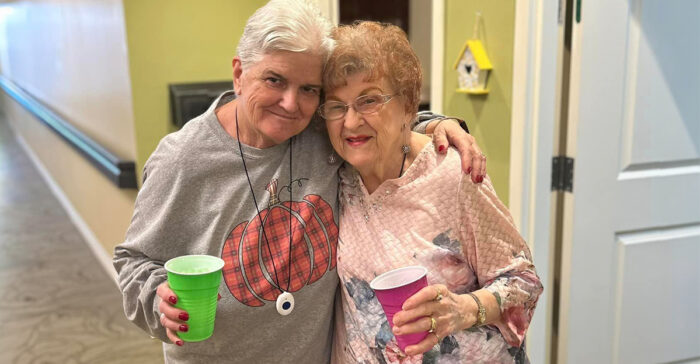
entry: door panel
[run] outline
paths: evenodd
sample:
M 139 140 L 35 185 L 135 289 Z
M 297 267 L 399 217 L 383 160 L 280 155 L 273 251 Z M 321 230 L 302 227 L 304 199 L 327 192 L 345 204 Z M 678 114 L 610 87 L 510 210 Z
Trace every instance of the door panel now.
M 619 234 L 617 243 L 619 254 L 616 282 L 618 289 L 615 315 L 618 319 L 615 335 L 618 339 L 618 361 L 628 363 L 666 363 L 694 357 L 698 355 L 697 347 L 700 336 L 700 322 L 691 318 L 700 318 L 700 306 L 686 303 L 700 302 L 700 267 L 697 263 L 700 258 L 700 225 Z
M 700 10 L 700 3 L 696 1 L 635 1 L 631 10 L 634 12 L 629 20 L 629 32 L 626 55 L 628 75 L 627 84 L 623 91 L 629 95 L 624 118 L 626 122 L 623 132 L 627 134 L 625 147 L 628 151 L 623 168 L 667 167 L 675 165 L 680 161 L 697 163 L 700 157 L 700 102 L 697 98 L 700 93 L 700 34 L 696 25 Z
M 564 226 L 568 240 L 563 243 L 561 304 L 558 363 L 663 363 L 700 358 L 700 190 L 700 67 L 700 24 L 700 2 L 693 0 L 582 0 L 581 22 L 574 23 L 569 121 L 568 154 L 575 157 L 574 193 L 566 199 Z

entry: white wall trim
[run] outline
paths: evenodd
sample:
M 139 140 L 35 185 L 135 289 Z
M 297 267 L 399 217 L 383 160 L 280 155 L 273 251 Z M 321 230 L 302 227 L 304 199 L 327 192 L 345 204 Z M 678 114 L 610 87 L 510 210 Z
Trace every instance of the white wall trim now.
M 552 225 L 551 158 L 553 154 L 557 96 L 557 88 L 558 16 L 558 0 L 516 1 L 514 45 L 511 137 L 509 206 L 517 227 L 530 246 L 538 273 L 545 287 L 551 287 L 552 251 Z M 533 363 L 549 363 L 549 349 L 551 345 L 552 321 L 551 291 L 545 288 L 528 331 L 528 352 Z
M 530 2 L 522 1 L 517 1 L 515 12 L 514 41 L 513 62 L 511 129 L 509 183 L 509 208 L 515 224 L 519 231 L 523 232 L 522 219 L 527 214 L 523 211 L 524 189 L 524 168 L 526 161 L 526 154 L 524 154 L 525 135 L 527 131 L 528 106 L 530 105 L 528 98 L 531 94 L 528 83 L 528 74 L 533 66 L 530 61 L 529 51 L 531 47 L 529 34 L 530 28 Z
M 430 110 L 436 113 L 443 113 L 443 101 L 444 62 L 445 34 L 445 0 L 433 0 L 432 5 L 432 20 L 431 24 L 432 29 L 431 40 L 431 69 Z
M 334 26 L 339 24 L 339 0 L 313 0 L 320 10 L 322 14 L 326 16 L 331 22 Z
M 54 195 L 63 207 L 78 230 L 83 237 L 87 245 L 97 259 L 99 263 L 113 282 L 118 286 L 117 274 L 112 264 L 112 256 L 108 254 L 86 222 L 82 218 L 63 191 L 55 181 L 49 172 L 22 136 L 18 133 L 14 131 L 14 136 L 26 153 Z

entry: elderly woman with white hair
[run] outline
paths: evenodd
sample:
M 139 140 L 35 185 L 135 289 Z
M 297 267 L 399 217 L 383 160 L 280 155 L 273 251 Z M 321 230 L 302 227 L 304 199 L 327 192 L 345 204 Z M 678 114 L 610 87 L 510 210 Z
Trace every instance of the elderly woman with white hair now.
M 274 0 L 256 11 L 248 21 L 232 64 L 235 91 L 222 94 L 206 112 L 190 121 L 179 131 L 165 137 L 145 165 L 143 184 L 136 201 L 134 214 L 124 242 L 116 247 L 114 260 L 127 318 L 153 336 L 163 340 L 165 358 L 167 363 L 271 363 L 275 362 L 324 363 L 329 361 L 333 326 L 332 316 L 338 280 L 336 269 L 338 170 L 341 163 L 321 129 L 309 125 L 320 103 L 323 67 L 334 44 L 329 35 L 331 27 L 314 6 L 302 1 Z M 190 313 L 175 307 L 179 297 L 168 287 L 164 263 L 171 258 L 190 254 L 203 254 L 221 257 L 225 263 L 214 332 L 208 340 L 186 344 L 177 334 L 189 330 Z M 441 134 L 437 149 L 446 150 L 445 132 L 463 150 L 464 170 L 471 168 L 472 180 L 478 183 L 484 169 L 484 161 L 472 138 L 453 122 L 441 122 L 434 133 Z

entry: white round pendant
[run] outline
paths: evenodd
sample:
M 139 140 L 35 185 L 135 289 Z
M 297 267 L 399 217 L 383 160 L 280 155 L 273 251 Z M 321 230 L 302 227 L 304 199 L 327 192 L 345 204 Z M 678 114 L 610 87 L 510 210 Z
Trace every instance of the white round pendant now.
M 294 308 L 294 298 L 292 294 L 288 292 L 283 292 L 276 298 L 276 308 L 279 314 L 285 316 L 290 314 Z

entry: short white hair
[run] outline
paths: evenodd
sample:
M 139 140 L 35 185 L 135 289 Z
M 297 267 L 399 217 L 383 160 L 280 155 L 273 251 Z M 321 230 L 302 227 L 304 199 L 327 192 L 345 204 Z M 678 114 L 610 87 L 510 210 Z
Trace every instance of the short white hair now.
M 243 69 L 248 65 L 258 63 L 264 54 L 276 51 L 302 52 L 322 56 L 324 65 L 333 50 L 334 41 L 330 36 L 332 25 L 321 13 L 315 5 L 305 0 L 271 0 L 264 6 L 260 8 L 248 19 L 237 48 L 237 55 L 240 59 Z

